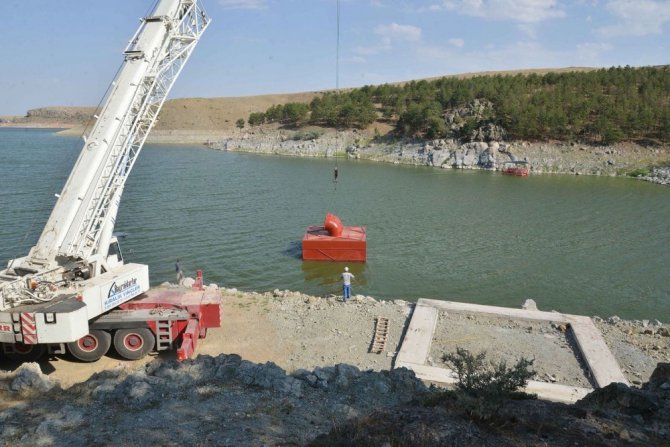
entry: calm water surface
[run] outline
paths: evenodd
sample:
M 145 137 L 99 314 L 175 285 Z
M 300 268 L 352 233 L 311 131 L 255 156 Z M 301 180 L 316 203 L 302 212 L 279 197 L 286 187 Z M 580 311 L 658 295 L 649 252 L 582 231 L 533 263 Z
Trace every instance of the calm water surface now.
M 121 242 L 126 260 L 149 264 L 153 284 L 174 279 L 173 264 L 178 256 L 188 276 L 203 268 L 207 281 L 247 290 L 291 289 L 319 295 L 339 292 L 339 274 L 344 264 L 300 261 L 300 240 L 307 225 L 321 223 L 327 210 L 338 214 L 345 224 L 367 226 L 368 263 L 349 265 L 356 276 L 354 292 L 387 299 L 399 298 L 413 300 L 422 297 L 519 307 L 527 297 L 535 299 L 542 310 L 555 310 L 580 314 L 670 320 L 670 188 L 627 179 L 563 176 L 506 177 L 499 174 L 340 161 L 337 190 L 331 180 L 335 161 L 227 153 L 198 147 L 146 145 L 127 183 L 115 229 L 128 234 Z M 58 137 L 45 130 L 0 129 L 0 262 L 22 255 L 35 243 L 82 145 L 77 138 Z

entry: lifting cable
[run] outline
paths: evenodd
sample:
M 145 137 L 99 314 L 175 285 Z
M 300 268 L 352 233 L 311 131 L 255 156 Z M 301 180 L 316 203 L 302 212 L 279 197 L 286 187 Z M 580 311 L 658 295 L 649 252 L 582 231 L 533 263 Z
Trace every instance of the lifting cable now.
M 340 0 L 337 0 L 337 17 L 336 50 L 336 68 L 335 73 L 336 89 L 336 95 L 339 95 L 339 62 L 340 40 Z M 339 171 L 338 170 L 338 152 L 340 148 L 339 141 L 339 127 L 337 118 L 336 116 L 335 128 L 336 132 L 335 137 L 335 166 L 333 174 L 333 178 L 334 190 L 337 191 L 337 184 Z M 340 99 L 338 96 L 338 101 Z

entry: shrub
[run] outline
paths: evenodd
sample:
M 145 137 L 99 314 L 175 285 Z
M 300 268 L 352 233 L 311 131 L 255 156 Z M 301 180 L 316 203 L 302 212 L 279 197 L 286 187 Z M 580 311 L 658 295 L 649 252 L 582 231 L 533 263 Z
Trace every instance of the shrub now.
M 283 106 L 283 118 L 282 123 L 294 127 L 299 127 L 306 123 L 309 115 L 309 105 L 302 103 L 288 103 Z
M 483 420 L 490 420 L 506 400 L 516 398 L 527 398 L 532 397 L 519 390 L 527 385 L 528 380 L 536 374 L 531 368 L 535 360 L 520 358 L 513 367 L 509 368 L 504 360 L 498 363 L 491 362 L 485 363 L 486 351 L 482 352 L 476 355 L 471 354 L 467 349 L 457 347 L 456 352 L 444 355 L 442 359 L 452 365 L 458 377 L 457 389 L 460 393 L 444 393 L 443 398 L 449 400 L 457 400 L 460 404 L 470 415 Z
M 507 395 L 521 388 L 525 387 L 528 381 L 536 372 L 530 369 L 534 361 L 521 358 L 514 367 L 508 368 L 504 360 L 496 364 L 492 362 L 490 368 L 486 367 L 484 360 L 486 356 L 485 350 L 475 356 L 466 349 L 457 347 L 456 353 L 444 354 L 443 359 L 453 365 L 458 376 L 458 388 L 470 394 L 499 395 Z
M 634 177 L 644 177 L 649 176 L 650 172 L 648 168 L 638 168 L 634 170 L 627 173 L 627 176 Z
M 298 131 L 300 132 L 296 132 L 291 136 L 291 140 L 300 141 L 309 140 L 313 140 L 318 139 L 321 135 L 321 133 L 317 131 Z

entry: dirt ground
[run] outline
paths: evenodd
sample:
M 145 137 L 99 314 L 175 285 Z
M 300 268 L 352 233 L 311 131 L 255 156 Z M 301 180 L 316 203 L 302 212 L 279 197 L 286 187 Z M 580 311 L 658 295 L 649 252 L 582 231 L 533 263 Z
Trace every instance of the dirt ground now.
M 413 309 L 412 304 L 399 300 L 392 302 L 376 300 L 370 297 L 356 296 L 346 304 L 338 297 L 315 297 L 287 291 L 260 293 L 239 292 L 234 289 L 223 289 L 223 324 L 221 328 L 210 330 L 207 337 L 199 342 L 196 353 L 215 356 L 222 353 L 239 355 L 244 359 L 258 363 L 273 362 L 289 372 L 342 363 L 354 365 L 363 370 L 390 370 Z M 437 366 L 446 366 L 442 361 L 442 355 L 460 346 L 475 352 L 487 351 L 490 360 L 504 360 L 510 365 L 522 357 L 535 359 L 536 380 L 587 387 L 592 384 L 569 332 L 565 333 L 550 323 L 522 321 L 476 315 L 441 313 L 434 336 L 429 362 Z M 670 338 L 666 326 L 647 322 L 632 322 L 615 318 L 595 321 L 630 382 L 636 384 L 646 381 L 658 362 L 670 360 Z M 112 352 L 95 363 L 76 362 L 68 356 L 57 356 L 41 361 L 41 370 L 66 388 L 86 380 L 94 373 L 117 368 L 137 369 L 157 357 L 175 359 L 175 352 L 156 353 L 138 361 L 125 361 Z M 389 318 L 389 333 L 385 351 L 380 354 L 368 353 L 374 334 L 376 317 Z M 0 369 L 14 369 L 17 365 L 1 361 Z
M 339 297 L 319 298 L 290 292 L 268 293 L 246 293 L 228 290 L 223 293 L 223 324 L 221 328 L 209 330 L 207 337 L 199 341 L 196 353 L 215 356 L 222 353 L 240 355 L 243 359 L 258 363 L 273 362 L 289 372 L 342 363 L 352 364 L 363 370 L 390 370 L 395 352 L 399 346 L 402 333 L 411 311 L 409 303 L 376 301 L 370 298 L 357 297 L 344 304 Z M 68 356 L 57 356 L 40 362 L 43 372 L 59 382 L 64 389 L 86 380 L 95 373 L 116 368 L 137 369 L 157 357 L 176 358 L 174 351 L 150 355 L 139 361 L 126 361 L 111 353 L 94 363 L 77 362 Z M 372 354 L 368 352 L 374 332 L 376 316 L 388 317 L 390 325 L 387 349 L 383 354 Z M 0 369 L 12 369 L 19 365 L 0 361 Z

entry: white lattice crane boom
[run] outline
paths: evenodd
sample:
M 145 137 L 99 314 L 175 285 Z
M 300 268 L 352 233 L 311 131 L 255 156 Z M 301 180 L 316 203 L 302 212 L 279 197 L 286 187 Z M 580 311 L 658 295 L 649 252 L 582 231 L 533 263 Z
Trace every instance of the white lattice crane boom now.
M 144 18 L 124 52 L 124 59 L 90 131 L 84 138 L 84 146 L 38 241 L 26 257 L 10 261 L 8 268 L 0 272 L 0 342 L 30 344 L 60 342 L 71 342 L 89 333 L 88 321 L 139 295 L 149 288 L 148 266 L 138 264 L 123 264 L 122 259 L 109 253 L 110 242 L 115 243 L 112 235 L 120 200 L 126 180 L 170 90 L 210 21 L 197 0 L 160 0 L 151 14 Z
M 129 173 L 169 91 L 208 23 L 206 16 L 195 1 L 175 0 L 163 0 L 157 7 L 152 15 L 143 19 L 140 27 L 125 51 L 125 59 L 96 122 L 85 142 L 84 148 L 37 243 L 26 260 L 30 266 L 56 267 L 61 257 L 71 260 L 82 260 L 93 263 L 106 257 L 120 196 Z

